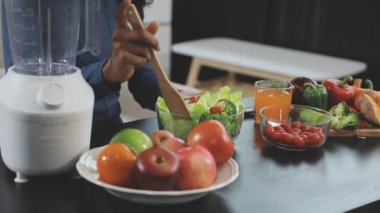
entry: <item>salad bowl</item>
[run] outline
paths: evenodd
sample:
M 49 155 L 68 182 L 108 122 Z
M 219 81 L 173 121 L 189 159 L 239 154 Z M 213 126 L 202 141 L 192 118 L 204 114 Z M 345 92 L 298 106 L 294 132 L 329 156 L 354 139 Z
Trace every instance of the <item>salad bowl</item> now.
M 198 97 L 192 97 L 185 100 L 187 107 L 192 119 L 181 118 L 181 116 L 174 113 L 170 112 L 163 98 L 159 97 L 156 104 L 156 109 L 159 128 L 165 130 L 172 132 L 177 137 L 186 141 L 189 133 L 197 124 L 205 120 L 212 119 L 217 120 L 222 123 L 231 138 L 236 139 L 239 135 L 242 124 L 245 109 L 243 104 L 241 102 L 241 92 L 231 92 L 229 86 L 224 86 L 217 92 L 212 94 L 208 92 L 202 94 Z

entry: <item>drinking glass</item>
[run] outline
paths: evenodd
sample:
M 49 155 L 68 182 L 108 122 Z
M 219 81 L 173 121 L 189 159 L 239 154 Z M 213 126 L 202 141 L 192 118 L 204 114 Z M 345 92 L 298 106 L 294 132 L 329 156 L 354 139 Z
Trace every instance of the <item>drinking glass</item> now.
M 278 104 L 285 105 L 281 108 L 285 111 L 280 115 L 287 115 L 290 110 L 291 103 L 294 86 L 290 82 L 271 80 L 261 80 L 255 82 L 254 92 L 255 102 L 254 104 L 255 108 L 255 122 L 260 124 L 259 113 L 260 109 L 266 106 Z M 277 112 L 272 112 L 274 117 L 280 114 Z M 280 119 L 286 119 L 286 116 L 283 116 L 283 118 L 277 118 Z

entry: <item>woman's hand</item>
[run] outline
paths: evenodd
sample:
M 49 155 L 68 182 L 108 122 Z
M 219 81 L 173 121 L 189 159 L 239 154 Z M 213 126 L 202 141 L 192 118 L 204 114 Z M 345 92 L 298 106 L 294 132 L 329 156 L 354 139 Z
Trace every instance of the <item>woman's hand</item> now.
M 130 4 L 130 0 L 126 0 L 117 7 L 116 15 L 117 29 L 112 38 L 112 53 L 110 58 L 103 69 L 103 76 L 108 83 L 117 83 L 129 80 L 134 73 L 136 67 L 140 67 L 146 64 L 150 60 L 151 56 L 149 52 L 150 47 L 151 48 L 159 52 L 159 45 L 155 35 L 158 30 L 159 26 L 157 22 L 152 22 L 144 29 L 133 29 L 131 28 L 127 18 L 126 11 Z

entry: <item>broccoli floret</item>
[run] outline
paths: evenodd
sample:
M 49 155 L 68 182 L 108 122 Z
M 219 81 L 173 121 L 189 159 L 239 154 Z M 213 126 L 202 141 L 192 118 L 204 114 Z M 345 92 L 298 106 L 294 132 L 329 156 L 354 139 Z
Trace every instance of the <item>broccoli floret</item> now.
M 333 115 L 332 120 L 330 125 L 330 129 L 331 128 L 335 130 L 339 130 L 340 127 L 341 129 L 340 124 L 340 122 L 338 118 L 334 116 Z
M 332 121 L 330 125 L 330 128 L 337 130 L 342 130 L 346 129 L 347 130 L 351 130 L 358 129 L 359 127 L 359 117 L 357 114 L 350 111 L 349 107 L 346 102 L 340 102 L 340 103 L 334 106 L 329 110 L 333 117 Z
M 343 129 L 347 129 L 351 130 L 358 129 L 359 127 L 359 116 L 355 113 L 349 113 L 348 115 L 344 116 L 340 122 Z
M 342 130 L 346 129 L 347 130 L 351 130 L 358 129 L 359 127 L 359 116 L 355 113 L 349 112 L 351 113 L 349 113 L 345 115 L 334 116 L 334 117 L 330 126 L 332 128 L 336 130 Z
M 333 116 L 336 116 L 345 115 L 349 113 L 351 113 L 351 112 L 347 103 L 343 101 L 336 105 L 332 107 L 329 111 Z
M 224 108 L 225 113 L 228 115 L 235 115 L 237 112 L 237 107 L 232 101 L 226 100 L 225 100 L 222 105 Z

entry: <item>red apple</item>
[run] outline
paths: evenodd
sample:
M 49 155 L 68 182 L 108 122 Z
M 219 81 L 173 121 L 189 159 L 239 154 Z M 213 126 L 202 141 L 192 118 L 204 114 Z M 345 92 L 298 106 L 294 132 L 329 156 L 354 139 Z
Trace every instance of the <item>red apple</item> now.
M 179 149 L 187 146 L 185 142 L 181 139 L 180 138 L 176 138 L 172 133 L 165 130 L 159 130 L 161 131 L 157 131 L 151 134 L 151 139 L 156 147 L 157 146 L 163 147 L 175 152 Z
M 178 149 L 177 153 L 180 158 L 180 163 L 179 176 L 177 182 L 178 188 L 183 190 L 190 189 L 195 189 L 208 187 L 214 183 L 217 173 L 217 168 L 216 163 L 213 157 L 209 151 L 205 148 L 198 145 Z
M 218 166 L 225 163 L 232 157 L 234 152 L 234 148 L 233 143 L 226 130 L 222 123 L 216 120 L 206 120 L 203 121 L 193 128 L 191 132 L 189 133 L 187 143 L 191 146 L 196 145 L 200 145 L 208 149 L 213 156 Z
M 155 144 L 159 144 L 160 142 L 165 140 L 169 138 L 173 138 L 175 137 L 171 132 L 164 130 L 158 130 L 160 131 L 156 131 L 151 134 L 150 133 L 150 137 L 153 143 Z
M 159 147 L 155 147 L 140 154 L 137 159 L 136 163 L 135 174 L 135 178 L 137 182 L 138 187 L 142 189 L 157 190 L 174 190 L 179 171 L 180 161 L 178 156 L 172 151 L 164 148 Z
M 185 142 L 182 139 L 174 137 L 172 138 L 168 138 L 155 145 L 158 146 L 163 147 L 175 152 L 181 148 L 183 148 L 187 146 Z

